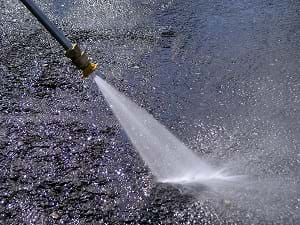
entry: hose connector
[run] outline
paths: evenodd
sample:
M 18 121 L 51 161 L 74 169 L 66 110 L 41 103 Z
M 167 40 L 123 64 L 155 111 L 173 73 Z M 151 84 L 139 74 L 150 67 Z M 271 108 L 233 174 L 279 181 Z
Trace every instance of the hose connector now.
M 97 66 L 97 64 L 91 62 L 91 60 L 84 51 L 81 50 L 78 44 L 73 44 L 73 46 L 69 49 L 66 51 L 65 55 L 72 60 L 73 64 L 79 69 L 83 71 L 83 76 L 81 77 L 85 78 L 89 76 L 92 72 L 96 70 Z

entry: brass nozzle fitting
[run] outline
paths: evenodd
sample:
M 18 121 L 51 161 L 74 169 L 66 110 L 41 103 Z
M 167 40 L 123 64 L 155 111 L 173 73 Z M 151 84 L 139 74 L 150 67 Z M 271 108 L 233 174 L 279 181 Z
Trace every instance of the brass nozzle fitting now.
M 65 55 L 72 60 L 73 64 L 79 69 L 83 71 L 83 76 L 81 77 L 85 78 L 89 76 L 92 72 L 96 70 L 97 64 L 91 62 L 91 60 L 84 51 L 81 50 L 78 44 L 74 44 L 71 48 L 66 51 Z

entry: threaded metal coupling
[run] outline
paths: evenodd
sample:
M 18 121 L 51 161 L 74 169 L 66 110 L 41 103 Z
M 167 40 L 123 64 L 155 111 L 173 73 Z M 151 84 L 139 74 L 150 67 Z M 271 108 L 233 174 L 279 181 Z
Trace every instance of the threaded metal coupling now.
M 96 70 L 97 64 L 92 63 L 91 60 L 84 51 L 81 50 L 78 44 L 74 44 L 71 48 L 66 51 L 65 55 L 72 60 L 73 64 L 79 69 L 83 71 L 83 78 L 85 78 L 89 76 L 92 72 Z

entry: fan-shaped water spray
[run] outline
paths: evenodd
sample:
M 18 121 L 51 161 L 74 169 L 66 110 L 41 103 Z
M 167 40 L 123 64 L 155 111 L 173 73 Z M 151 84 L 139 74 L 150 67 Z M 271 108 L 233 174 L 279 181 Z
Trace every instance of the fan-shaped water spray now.
M 135 147 L 147 165 L 155 176 L 160 182 L 179 183 L 191 183 L 198 182 L 204 184 L 209 184 L 214 180 L 234 180 L 238 177 L 227 176 L 221 171 L 213 168 L 200 158 L 174 136 L 162 125 L 143 109 L 131 101 L 99 77 L 95 76 L 95 80 L 105 98 Z

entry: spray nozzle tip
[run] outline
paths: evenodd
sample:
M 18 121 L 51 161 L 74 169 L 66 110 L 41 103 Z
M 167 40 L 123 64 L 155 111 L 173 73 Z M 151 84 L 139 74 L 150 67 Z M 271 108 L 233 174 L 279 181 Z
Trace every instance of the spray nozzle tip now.
M 92 73 L 96 70 L 97 66 L 97 64 L 93 63 L 89 63 L 89 64 L 86 68 L 81 71 L 83 71 L 82 78 L 86 78 Z

